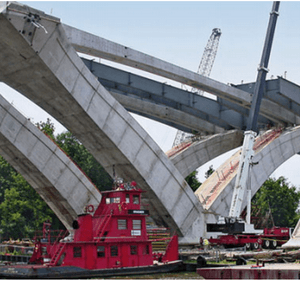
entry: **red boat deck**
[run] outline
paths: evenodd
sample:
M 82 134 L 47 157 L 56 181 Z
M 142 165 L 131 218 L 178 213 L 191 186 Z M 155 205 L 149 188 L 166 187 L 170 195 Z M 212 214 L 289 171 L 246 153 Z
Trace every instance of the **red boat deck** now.
M 253 265 L 248 265 L 234 266 L 214 268 L 198 268 L 197 273 L 205 279 L 299 279 L 300 275 L 300 264 L 287 263 L 267 264 L 263 266 L 258 267 Z

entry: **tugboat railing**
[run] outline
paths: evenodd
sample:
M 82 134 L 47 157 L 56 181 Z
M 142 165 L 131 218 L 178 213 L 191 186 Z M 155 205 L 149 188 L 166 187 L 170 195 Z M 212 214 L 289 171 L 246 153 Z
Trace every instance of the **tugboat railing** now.
M 62 239 L 63 239 L 69 234 L 68 230 L 51 230 L 50 228 L 51 224 L 49 223 L 44 223 L 43 226 L 43 230 L 37 230 L 35 231 L 34 240 L 35 242 L 40 241 L 41 243 L 45 243 L 52 244 L 57 243 Z
M 97 243 L 102 239 L 106 237 L 105 236 L 103 237 L 104 232 L 105 234 L 106 228 L 112 216 L 112 212 L 110 215 L 104 217 L 103 219 L 97 228 L 96 231 L 98 237 L 94 237 L 94 241 L 95 239 Z

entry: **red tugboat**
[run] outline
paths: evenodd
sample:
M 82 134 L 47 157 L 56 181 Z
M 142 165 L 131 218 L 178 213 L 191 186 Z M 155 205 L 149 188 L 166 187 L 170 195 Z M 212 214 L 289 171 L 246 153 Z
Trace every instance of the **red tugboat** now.
M 165 255 L 160 257 L 160 262 L 155 261 L 152 251 L 152 243 L 147 234 L 146 221 L 149 211 L 141 209 L 141 195 L 143 191 L 137 188 L 135 181 L 128 184 L 119 183 L 114 190 L 102 192 L 102 199 L 96 211 L 93 205 L 86 206 L 86 212 L 78 217 L 73 223 L 74 233 L 64 238 L 60 236 L 60 240 L 53 241 L 47 224 L 44 225 L 43 234 L 36 242 L 34 252 L 28 264 L 0 267 L 0 277 L 11 278 L 79 278 L 100 277 L 122 275 L 167 272 L 177 270 L 182 266 L 182 262 L 178 260 L 178 237 L 174 235 L 168 245 Z

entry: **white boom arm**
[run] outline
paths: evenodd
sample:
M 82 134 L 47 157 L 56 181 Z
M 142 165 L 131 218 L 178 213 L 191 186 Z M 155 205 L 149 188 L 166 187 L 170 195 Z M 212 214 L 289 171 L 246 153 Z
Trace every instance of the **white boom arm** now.
M 253 93 L 252 103 L 250 108 L 247 129 L 245 132 L 244 143 L 243 142 L 242 152 L 241 156 L 232 200 L 229 215 L 230 218 L 239 218 L 242 204 L 246 187 L 251 159 L 254 155 L 253 147 L 256 134 L 258 117 L 261 101 L 263 97 L 266 77 L 268 70 L 267 69 L 271 50 L 277 18 L 278 16 L 279 2 L 273 2 L 272 10 L 270 14 L 270 17 L 264 47 L 256 81 Z M 250 213 L 250 210 L 247 211 Z
M 249 172 L 249 168 L 251 163 L 251 160 L 254 155 L 253 147 L 256 134 L 254 131 L 245 131 L 244 135 L 245 134 L 240 161 L 238 170 L 232 198 L 231 205 L 229 213 L 229 217 L 236 218 L 240 216 L 242 204 L 246 187 Z

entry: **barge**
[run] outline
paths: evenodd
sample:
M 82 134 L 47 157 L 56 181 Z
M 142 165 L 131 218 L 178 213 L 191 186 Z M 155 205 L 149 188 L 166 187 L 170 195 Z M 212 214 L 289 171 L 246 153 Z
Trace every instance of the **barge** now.
M 147 234 L 146 221 L 149 211 L 141 208 L 141 196 L 143 191 L 137 187 L 135 182 L 124 184 L 122 182 L 115 185 L 114 190 L 102 192 L 102 199 L 97 209 L 92 205 L 86 206 L 84 213 L 73 222 L 73 230 L 68 234 L 60 232 L 56 235 L 52 235 L 49 223 L 45 223 L 41 235 L 36 235 L 34 251 L 28 264 L 13 265 L 0 267 L 0 277 L 21 279 L 26 278 L 34 279 L 49 278 L 78 278 L 101 277 L 136 274 L 171 272 L 181 269 L 183 265 L 182 261 L 178 260 L 178 238 L 176 234 L 172 236 L 164 254 L 157 255 L 152 252 L 152 241 Z
M 273 264 L 266 264 L 263 266 L 248 265 L 232 266 L 223 267 L 215 268 L 198 268 L 197 272 L 202 278 L 207 279 L 227 279 L 225 280 L 234 279 L 286 279 L 300 279 L 300 269 L 299 264 L 287 263 L 275 263 Z

